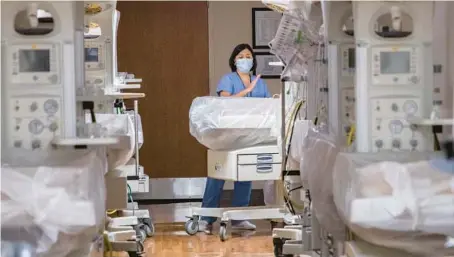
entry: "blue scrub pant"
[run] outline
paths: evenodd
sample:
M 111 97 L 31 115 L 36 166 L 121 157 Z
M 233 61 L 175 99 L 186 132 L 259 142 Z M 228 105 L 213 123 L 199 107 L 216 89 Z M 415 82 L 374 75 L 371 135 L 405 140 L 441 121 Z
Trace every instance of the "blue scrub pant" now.
M 203 198 L 202 204 L 202 208 L 219 208 L 220 204 L 221 196 L 225 182 L 226 181 L 212 178 L 207 178 L 206 186 Z M 245 207 L 249 206 L 252 187 L 252 182 L 248 181 L 236 181 L 234 184 L 234 193 L 232 201 L 232 207 Z M 210 224 L 214 223 L 218 218 L 215 217 L 202 217 L 202 220 L 206 221 Z

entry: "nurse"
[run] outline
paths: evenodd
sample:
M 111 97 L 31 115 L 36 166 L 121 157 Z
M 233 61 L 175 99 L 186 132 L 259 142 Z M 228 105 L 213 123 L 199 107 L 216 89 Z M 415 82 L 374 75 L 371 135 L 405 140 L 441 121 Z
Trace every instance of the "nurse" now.
M 251 72 L 255 70 L 257 63 L 251 46 L 247 44 L 239 44 L 234 48 L 229 60 L 229 65 L 232 72 L 227 74 L 222 77 L 217 87 L 217 95 L 223 97 L 255 97 L 264 98 L 271 97 L 270 93 L 264 80 L 260 79 L 260 75 L 256 76 L 251 75 Z M 208 177 L 202 203 L 202 208 L 219 208 L 222 193 L 225 181 Z M 234 193 L 232 203 L 232 207 L 245 207 L 249 205 L 252 186 L 252 182 L 239 181 L 234 182 Z M 212 225 L 217 219 L 213 217 L 202 217 L 199 223 L 199 232 L 211 233 Z M 248 221 L 232 221 L 232 228 L 246 230 L 255 230 L 256 226 Z

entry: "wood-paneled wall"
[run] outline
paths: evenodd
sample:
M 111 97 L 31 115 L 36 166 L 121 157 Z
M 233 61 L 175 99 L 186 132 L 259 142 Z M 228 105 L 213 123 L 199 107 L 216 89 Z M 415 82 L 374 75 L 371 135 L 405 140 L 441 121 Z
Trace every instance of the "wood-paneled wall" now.
M 119 1 L 117 7 L 121 14 L 118 35 L 118 55 L 119 71 L 134 73 L 138 77 L 143 79 L 141 92 L 146 93 L 146 98 L 139 100 L 139 108 L 142 120 L 144 133 L 144 144 L 140 151 L 140 161 L 148 175 L 153 178 L 205 177 L 207 173 L 206 162 L 206 149 L 197 142 L 189 133 L 189 123 L 188 116 L 190 105 L 195 97 L 209 94 L 209 61 L 208 38 L 208 7 L 207 2 L 143 1 Z

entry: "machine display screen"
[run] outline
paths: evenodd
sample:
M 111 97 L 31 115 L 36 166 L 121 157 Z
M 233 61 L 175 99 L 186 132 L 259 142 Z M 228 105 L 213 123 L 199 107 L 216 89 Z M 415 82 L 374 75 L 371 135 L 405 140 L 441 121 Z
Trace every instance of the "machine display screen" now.
M 357 49 L 353 48 L 349 48 L 348 51 L 348 67 L 352 69 L 354 69 L 356 65 L 356 61 L 355 50 Z
M 50 50 L 46 49 L 47 50 L 41 50 L 43 49 L 37 50 L 28 49 L 26 50 L 19 50 L 19 72 L 50 72 Z
M 405 74 L 410 72 L 410 52 L 381 52 L 380 55 L 380 68 L 381 74 Z
M 98 62 L 98 48 L 85 48 L 85 62 Z

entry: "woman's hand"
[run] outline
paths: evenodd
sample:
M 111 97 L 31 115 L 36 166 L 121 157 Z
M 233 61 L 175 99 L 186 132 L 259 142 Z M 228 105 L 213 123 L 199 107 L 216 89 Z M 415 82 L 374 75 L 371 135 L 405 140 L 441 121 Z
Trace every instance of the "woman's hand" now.
M 253 90 L 257 84 L 259 79 L 260 79 L 261 75 L 259 75 L 261 74 L 257 75 L 255 79 L 246 87 L 248 88 L 246 88 L 249 93 L 253 91 Z

